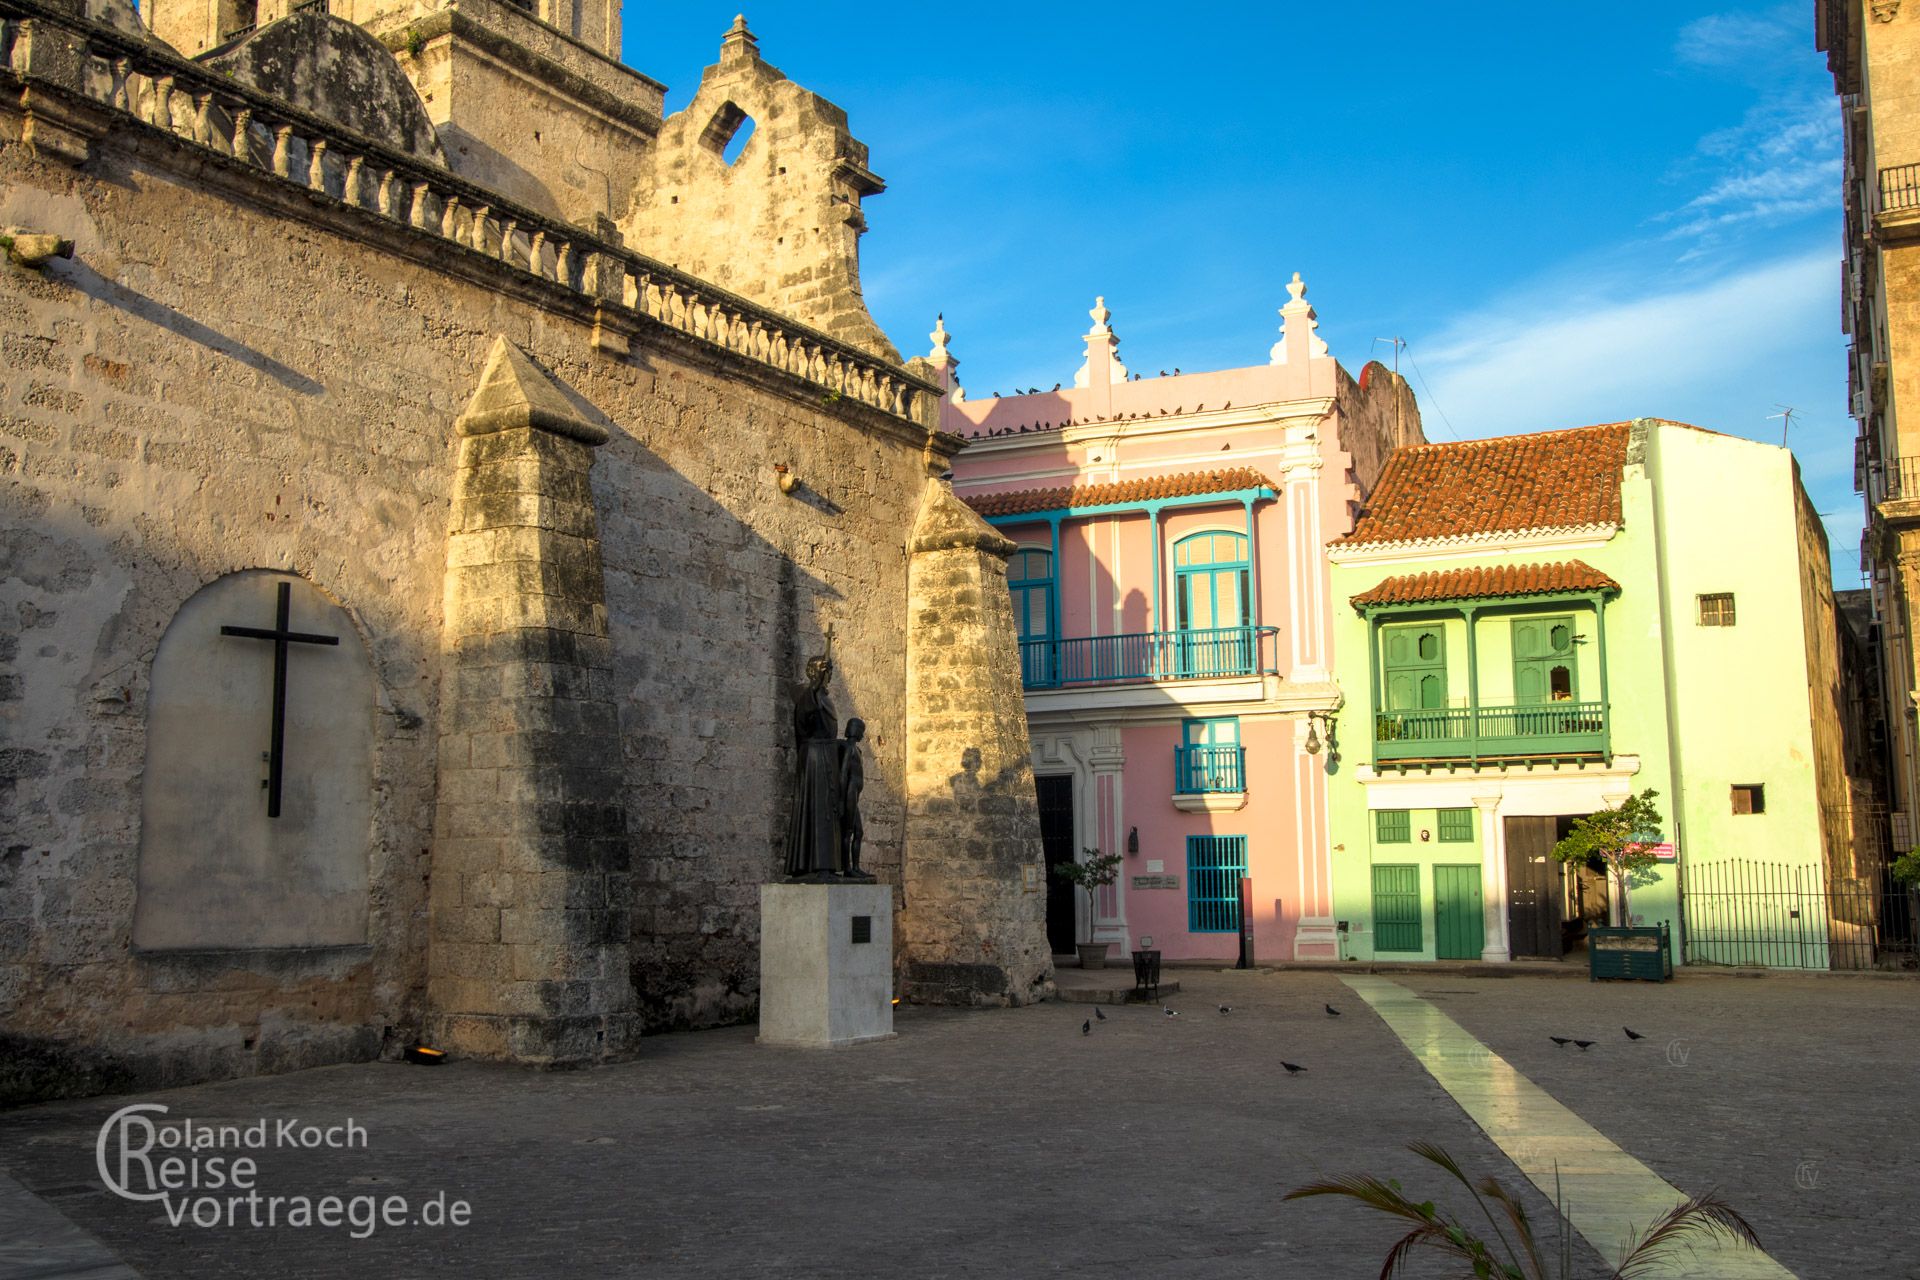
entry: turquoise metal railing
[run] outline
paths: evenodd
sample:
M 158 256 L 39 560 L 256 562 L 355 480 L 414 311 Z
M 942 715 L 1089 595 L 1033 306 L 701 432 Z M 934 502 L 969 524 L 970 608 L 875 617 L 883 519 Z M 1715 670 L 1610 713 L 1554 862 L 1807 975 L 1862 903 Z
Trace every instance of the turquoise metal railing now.
M 1238 746 L 1214 745 L 1184 745 L 1175 747 L 1175 791 L 1179 794 L 1197 794 L 1245 791 L 1245 748 Z
M 1375 754 L 1376 760 L 1605 754 L 1607 747 L 1607 716 L 1604 702 L 1560 702 L 1378 711 L 1375 716 Z
M 1059 687 L 1063 685 L 1175 680 L 1272 673 L 1276 671 L 1277 627 L 1240 626 L 1234 627 L 1136 633 L 1083 638 L 1022 640 L 1021 645 L 1022 681 L 1028 689 Z

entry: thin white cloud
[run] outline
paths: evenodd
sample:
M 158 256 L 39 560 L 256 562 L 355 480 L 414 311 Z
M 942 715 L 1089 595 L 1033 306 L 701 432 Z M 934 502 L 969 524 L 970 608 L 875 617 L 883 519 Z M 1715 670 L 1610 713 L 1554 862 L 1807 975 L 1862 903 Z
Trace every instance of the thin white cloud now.
M 1668 238 L 1693 238 L 1715 243 L 1728 229 L 1744 225 L 1773 225 L 1833 208 L 1842 179 L 1840 119 L 1830 99 L 1821 94 L 1792 101 L 1767 103 L 1751 109 L 1740 125 L 1705 136 L 1698 146 L 1699 168 L 1711 176 L 1704 190 L 1655 221 L 1672 224 L 1665 233 Z
M 1435 401 L 1463 436 L 1474 437 L 1671 413 L 1670 405 L 1693 401 L 1703 379 L 1719 380 L 1803 355 L 1803 336 L 1782 316 L 1832 313 L 1837 279 L 1832 252 L 1818 252 L 1766 262 L 1743 271 L 1670 286 L 1660 293 L 1630 296 L 1635 281 L 1646 278 L 1629 271 L 1608 274 L 1605 291 L 1560 280 L 1463 316 L 1416 348 Z M 1733 424 L 1701 423 L 1722 430 Z
M 1795 6 L 1783 6 L 1761 13 L 1727 13 L 1704 16 L 1682 27 L 1676 40 L 1675 55 L 1683 63 L 1699 67 L 1745 70 L 1758 64 L 1777 60 L 1783 49 L 1796 48 L 1803 35 L 1799 19 L 1804 16 Z

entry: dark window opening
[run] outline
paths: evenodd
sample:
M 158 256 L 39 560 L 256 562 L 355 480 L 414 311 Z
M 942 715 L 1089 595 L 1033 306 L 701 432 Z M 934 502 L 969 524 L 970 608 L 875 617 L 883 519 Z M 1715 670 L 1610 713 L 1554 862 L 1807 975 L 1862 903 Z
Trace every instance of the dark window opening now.
M 1735 626 L 1735 596 L 1731 593 L 1712 593 L 1697 596 L 1699 608 L 1699 621 L 1701 626 Z
M 1764 784 L 1736 784 L 1731 787 L 1731 806 L 1733 814 L 1761 814 L 1765 812 L 1764 791 Z

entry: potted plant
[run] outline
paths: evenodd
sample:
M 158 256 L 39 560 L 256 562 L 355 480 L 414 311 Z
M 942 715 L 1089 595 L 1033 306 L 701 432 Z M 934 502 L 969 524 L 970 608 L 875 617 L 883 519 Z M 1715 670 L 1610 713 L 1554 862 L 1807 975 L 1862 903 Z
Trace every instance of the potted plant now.
M 1668 925 L 1637 927 L 1629 911 L 1629 888 L 1654 883 L 1651 873 L 1658 862 L 1654 849 L 1664 842 L 1663 819 L 1653 802 L 1658 793 L 1651 789 L 1630 795 L 1616 808 L 1606 809 L 1573 822 L 1569 835 L 1554 846 L 1554 858 L 1565 864 L 1582 864 L 1598 859 L 1610 879 L 1609 926 L 1588 929 L 1590 978 L 1641 978 L 1660 981 L 1672 976 Z
M 1081 968 L 1104 968 L 1110 942 L 1092 942 L 1091 937 L 1097 912 L 1097 890 L 1116 883 L 1122 859 L 1118 854 L 1102 854 L 1096 846 L 1083 849 L 1084 860 L 1056 864 L 1053 870 L 1056 875 L 1085 891 L 1087 897 L 1086 928 L 1088 940 L 1077 945 Z

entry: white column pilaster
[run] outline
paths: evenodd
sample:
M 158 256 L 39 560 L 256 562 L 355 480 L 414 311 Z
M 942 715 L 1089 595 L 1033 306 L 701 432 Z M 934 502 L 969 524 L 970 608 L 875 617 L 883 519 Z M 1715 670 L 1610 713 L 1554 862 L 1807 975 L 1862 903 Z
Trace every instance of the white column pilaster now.
M 1498 812 L 1502 797 L 1496 795 L 1473 797 L 1479 818 L 1482 855 L 1482 886 L 1484 937 L 1482 960 L 1488 962 L 1508 962 L 1511 958 L 1508 930 L 1508 875 L 1503 823 Z

